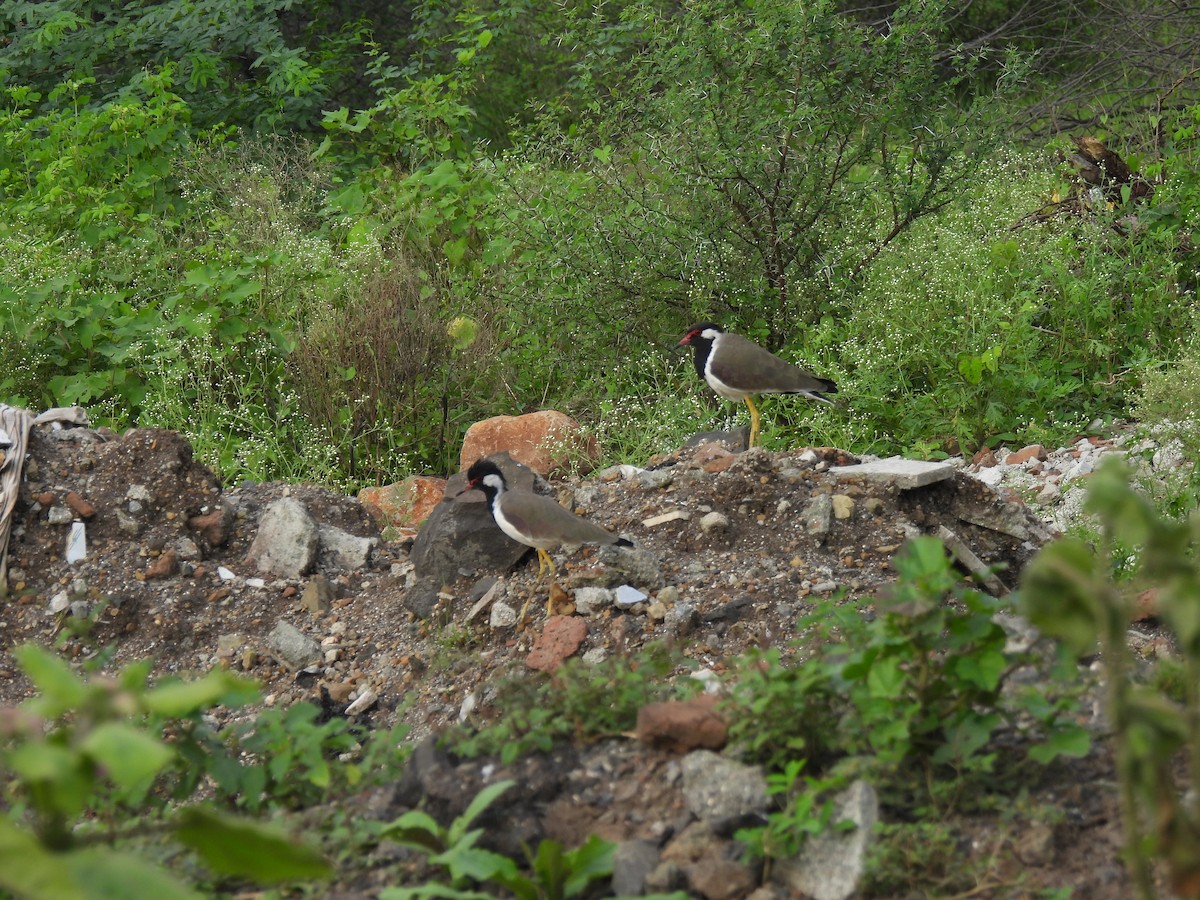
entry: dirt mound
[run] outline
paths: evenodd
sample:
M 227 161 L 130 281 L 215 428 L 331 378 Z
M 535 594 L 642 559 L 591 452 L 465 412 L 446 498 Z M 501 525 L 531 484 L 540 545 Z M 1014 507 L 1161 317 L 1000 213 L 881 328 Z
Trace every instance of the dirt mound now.
M 484 717 L 495 679 L 519 671 L 541 628 L 547 585 L 534 585 L 535 568 L 525 560 L 503 578 L 468 576 L 443 586 L 429 619 L 419 619 L 405 608 L 405 593 L 413 581 L 407 545 L 383 540 L 378 526 L 356 500 L 312 486 L 252 483 L 226 490 L 176 433 L 154 430 L 110 431 L 37 428 L 32 432 L 10 549 L 9 598 L 0 613 L 0 706 L 18 703 L 31 692 L 10 655 L 14 645 L 62 639 L 67 653 L 81 659 L 105 653 L 107 669 L 150 656 L 158 674 L 202 672 L 219 665 L 246 672 L 261 682 L 268 705 L 309 699 L 340 710 L 357 698 L 376 696 L 361 715 L 376 726 L 392 725 L 402 713 L 417 739 L 458 720 Z M 581 654 L 628 653 L 656 640 L 672 643 L 699 664 L 720 673 L 745 648 L 787 644 L 797 620 L 819 597 L 870 597 L 895 578 L 890 560 L 908 536 L 949 531 L 969 552 L 963 563 L 997 568 L 1010 586 L 1047 532 L 1025 508 L 953 468 L 919 487 L 857 475 L 853 459 L 835 449 L 725 454 L 702 448 L 679 451 L 647 470 L 622 467 L 556 486 L 561 501 L 609 529 L 629 536 L 657 562 L 659 577 L 640 603 L 590 612 Z M 523 815 L 541 818 L 533 832 L 575 841 L 582 808 L 613 838 L 660 842 L 681 828 L 678 768 L 672 755 L 619 741 L 553 763 L 554 783 L 522 803 Z M 284 495 L 298 499 L 317 523 L 378 541 L 364 565 L 346 570 L 322 556 L 312 574 L 287 580 L 258 572 L 246 557 L 265 509 Z M 587 548 L 558 556 L 562 588 L 607 584 L 603 555 Z M 289 666 L 271 640 L 279 623 L 291 624 L 320 650 L 313 665 Z M 519 607 L 532 598 L 528 624 L 493 625 L 479 600 Z M 441 762 L 460 793 L 444 803 L 460 809 L 479 773 L 451 760 Z M 65 561 L 69 531 L 80 520 L 86 527 L 87 556 L 76 564 Z M 1086 845 L 1108 853 L 1105 812 L 1083 825 Z M 395 815 L 411 798 L 390 794 L 365 800 L 368 814 Z M 367 889 L 390 875 L 358 876 L 357 889 Z M 1082 885 L 1097 866 L 1078 865 Z M 1064 862 L 1051 851 L 1047 866 Z

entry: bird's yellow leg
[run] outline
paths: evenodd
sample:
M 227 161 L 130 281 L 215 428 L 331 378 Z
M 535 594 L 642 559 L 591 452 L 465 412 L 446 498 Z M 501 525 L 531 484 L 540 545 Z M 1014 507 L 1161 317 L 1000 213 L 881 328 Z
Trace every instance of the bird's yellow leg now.
M 552 579 L 557 577 L 557 572 L 555 563 L 546 550 L 537 547 L 537 552 L 539 559 L 539 566 L 538 579 L 540 580 L 545 570 L 549 569 Z
M 749 449 L 755 446 L 759 433 L 759 415 L 755 405 L 749 395 L 744 398 L 751 415 L 751 427 L 748 445 Z

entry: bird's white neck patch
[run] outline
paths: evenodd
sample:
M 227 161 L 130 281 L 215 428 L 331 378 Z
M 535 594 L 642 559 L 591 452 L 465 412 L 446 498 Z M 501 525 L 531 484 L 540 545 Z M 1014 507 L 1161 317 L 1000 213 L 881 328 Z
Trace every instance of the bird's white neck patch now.
M 708 328 L 701 331 L 701 336 L 710 341 L 715 341 L 722 332 L 712 328 Z
M 503 478 L 499 475 L 494 473 L 484 476 L 483 483 L 495 489 L 499 493 L 503 493 L 505 486 Z

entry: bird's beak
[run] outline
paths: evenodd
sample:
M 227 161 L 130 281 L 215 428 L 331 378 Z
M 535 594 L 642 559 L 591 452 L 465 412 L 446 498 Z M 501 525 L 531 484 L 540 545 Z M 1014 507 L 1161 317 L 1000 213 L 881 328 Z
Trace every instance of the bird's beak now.
M 689 333 L 682 338 L 675 346 L 674 351 L 677 352 L 681 349 L 685 348 L 689 345 L 689 341 L 691 334 Z

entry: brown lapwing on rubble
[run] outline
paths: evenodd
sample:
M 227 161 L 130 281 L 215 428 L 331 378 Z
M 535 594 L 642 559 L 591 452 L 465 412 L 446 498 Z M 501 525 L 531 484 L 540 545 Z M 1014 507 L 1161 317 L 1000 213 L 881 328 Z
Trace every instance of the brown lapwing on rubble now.
M 751 415 L 751 427 L 748 446 L 755 446 L 759 431 L 759 415 L 751 395 L 763 393 L 782 393 L 801 394 L 818 401 L 833 403 L 821 395 L 837 392 L 835 382 L 811 374 L 776 356 L 753 342 L 736 334 L 724 331 L 713 323 L 706 322 L 691 326 L 677 346 L 693 346 L 695 367 L 698 373 L 718 395 L 734 400 L 745 400 Z
M 484 458 L 473 463 L 467 472 L 467 489 L 475 488 L 483 492 L 497 526 L 513 540 L 536 549 L 539 559 L 538 580 L 549 569 L 553 578 L 558 570 L 547 550 L 560 545 L 605 544 L 632 547 L 632 543 L 573 513 L 552 499 L 526 490 L 509 490 L 502 471 L 492 460 Z

